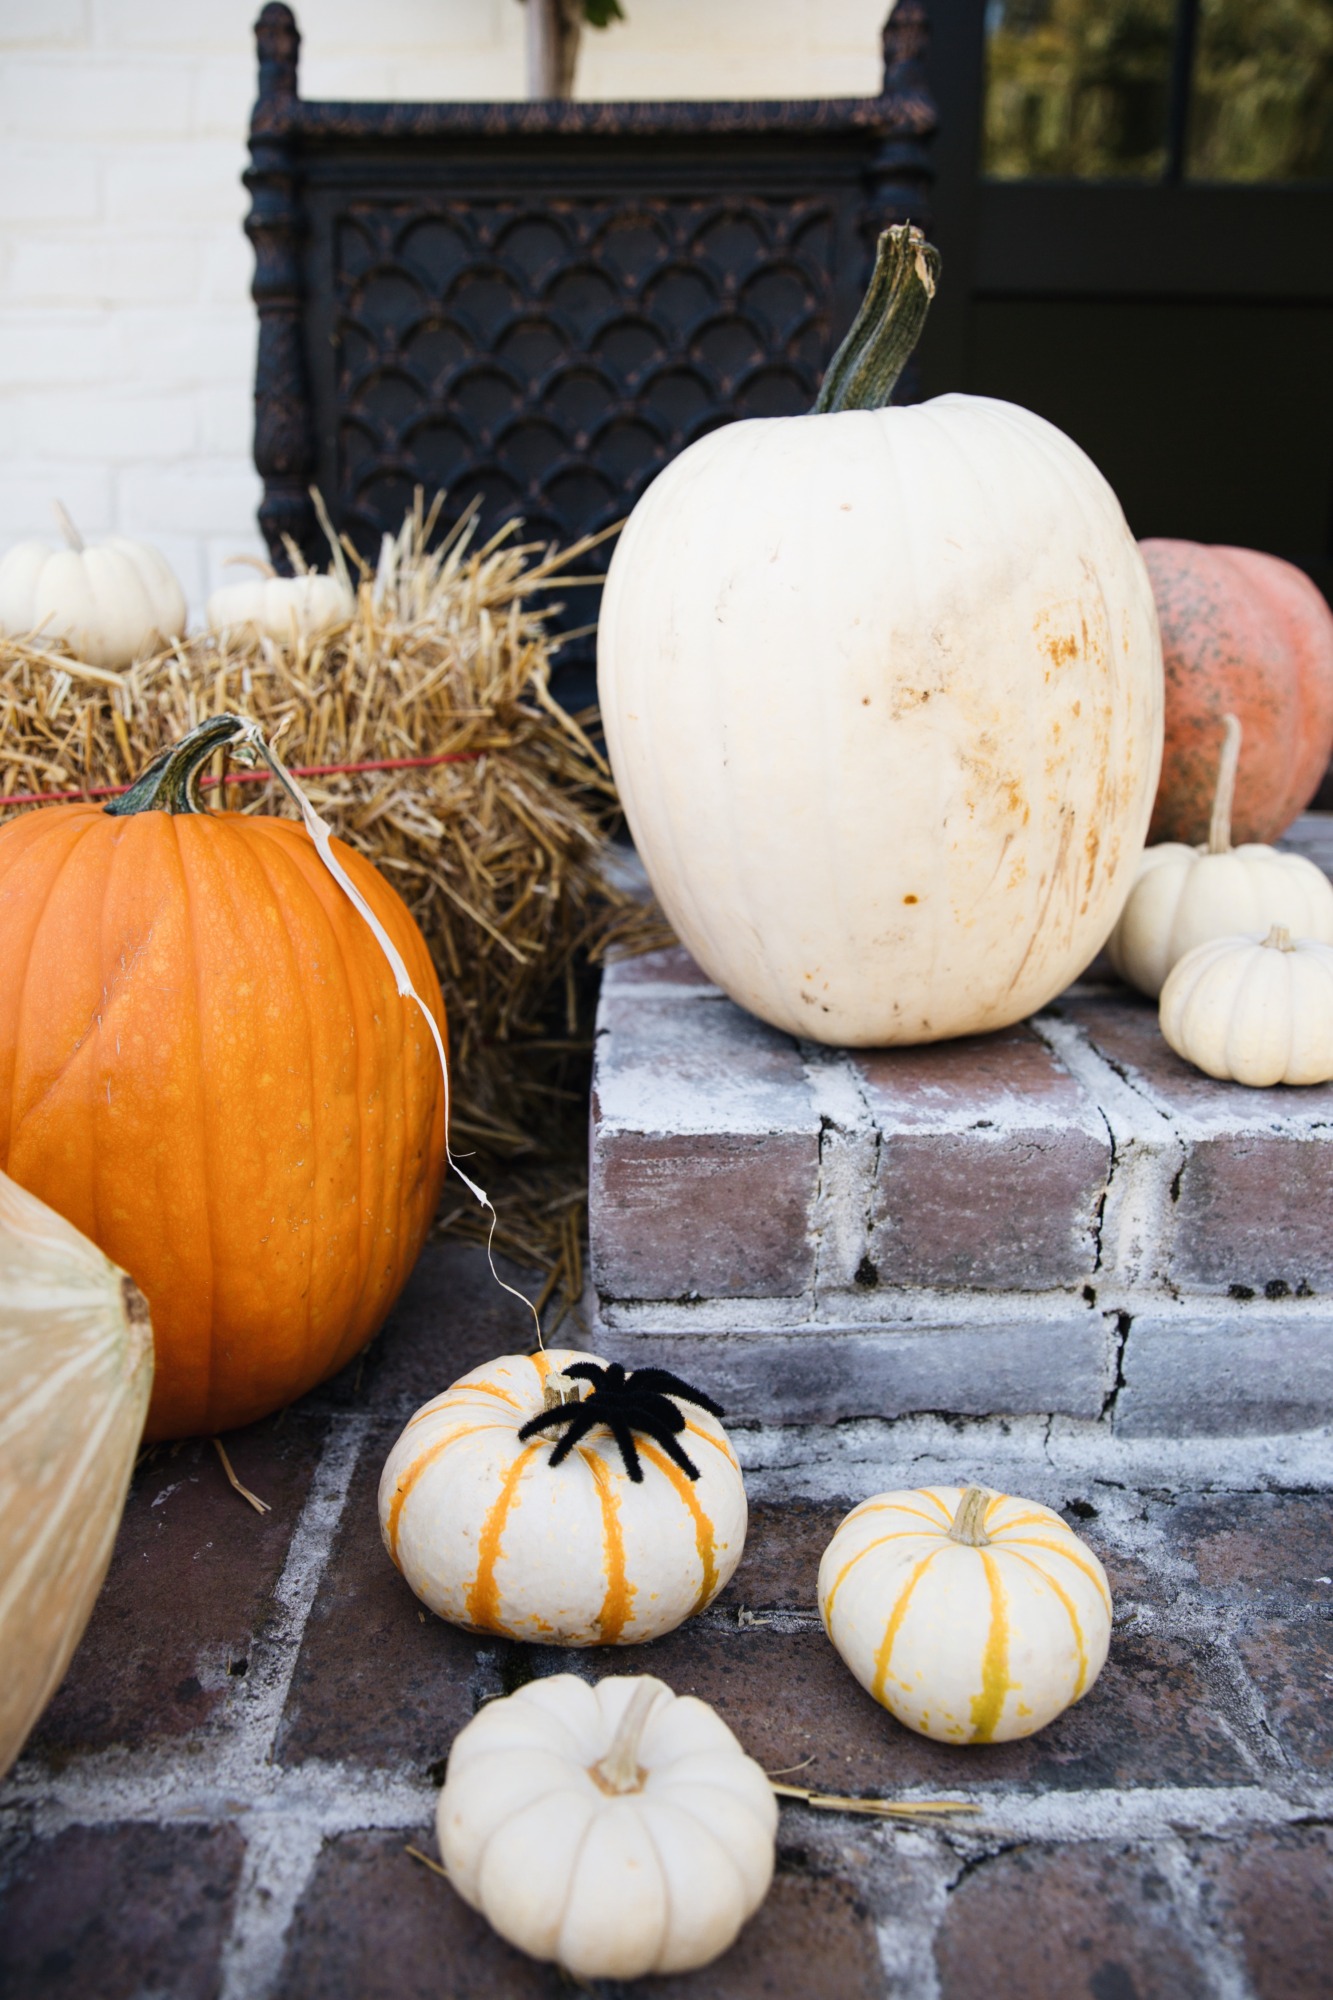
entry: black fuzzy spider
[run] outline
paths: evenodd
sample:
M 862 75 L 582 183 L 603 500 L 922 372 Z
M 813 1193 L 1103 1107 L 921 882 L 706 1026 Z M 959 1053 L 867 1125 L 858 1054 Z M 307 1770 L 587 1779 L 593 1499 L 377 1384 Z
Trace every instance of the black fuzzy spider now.
M 643 1472 L 633 1434 L 636 1430 L 655 1440 L 669 1456 L 692 1480 L 699 1478 L 699 1470 L 676 1440 L 687 1420 L 671 1397 L 692 1403 L 719 1419 L 724 1414 L 719 1404 L 666 1370 L 650 1367 L 628 1374 L 620 1363 L 610 1363 L 606 1368 L 580 1361 L 563 1372 L 570 1377 L 586 1379 L 595 1385 L 587 1398 L 543 1411 L 526 1422 L 517 1434 L 524 1441 L 551 1427 L 567 1426 L 548 1462 L 555 1468 L 588 1432 L 601 1423 L 611 1431 L 631 1482 L 643 1483 Z

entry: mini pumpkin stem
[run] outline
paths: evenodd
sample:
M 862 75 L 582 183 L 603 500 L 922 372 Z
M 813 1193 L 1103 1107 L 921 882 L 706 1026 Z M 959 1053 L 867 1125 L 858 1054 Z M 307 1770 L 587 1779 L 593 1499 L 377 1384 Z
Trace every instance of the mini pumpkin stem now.
M 1274 924 L 1271 928 L 1268 935 L 1263 941 L 1264 946 L 1286 952 L 1294 952 L 1296 948 L 1288 926 Z
M 985 1516 L 994 1496 L 984 1488 L 972 1485 L 963 1492 L 948 1533 L 951 1540 L 970 1547 L 982 1547 L 990 1545 L 992 1539 L 985 1529 Z
M 103 810 L 113 816 L 131 816 L 144 811 L 159 810 L 174 814 L 197 814 L 206 811 L 198 795 L 198 776 L 217 750 L 235 741 L 248 729 L 243 717 L 225 713 L 205 720 L 153 759 L 126 793 L 106 804 Z
M 941 259 L 916 225 L 897 225 L 884 231 L 878 239 L 875 267 L 863 302 L 851 329 L 829 365 L 812 413 L 878 409 L 888 404 L 894 388 L 919 339 L 937 286 Z
M 613 1794 L 622 1794 L 642 1789 L 643 1775 L 638 1763 L 638 1752 L 643 1730 L 660 1689 L 660 1682 L 645 1676 L 637 1685 L 617 1728 L 609 1750 L 592 1769 L 592 1775 L 602 1789 Z
M 51 503 L 59 527 L 71 549 L 77 553 L 84 553 L 85 542 L 64 506 L 58 499 Z
M 582 1384 L 564 1373 L 553 1372 L 547 1375 L 543 1383 L 543 1395 L 544 1409 L 548 1411 L 580 1401 L 582 1396 Z
M 1242 734 L 1241 724 L 1236 716 L 1228 713 L 1224 718 L 1224 740 L 1220 755 L 1206 851 L 1211 854 L 1223 854 L 1231 851 L 1231 821 Z

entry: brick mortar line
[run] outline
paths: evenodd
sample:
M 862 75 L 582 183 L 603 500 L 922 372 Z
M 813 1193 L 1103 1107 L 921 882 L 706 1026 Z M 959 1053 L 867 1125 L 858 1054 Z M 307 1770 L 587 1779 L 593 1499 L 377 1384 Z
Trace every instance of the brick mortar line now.
M 1047 1490 L 1091 1491 L 1098 1487 L 1249 1493 L 1288 1490 L 1333 1491 L 1333 1457 L 1327 1428 L 1272 1434 L 1124 1437 L 1099 1421 L 1058 1415 L 965 1418 L 925 1411 L 897 1418 L 860 1417 L 826 1425 L 732 1427 L 731 1433 L 752 1499 L 842 1499 L 881 1487 L 957 1482 L 960 1468 L 970 1463 L 996 1487 L 1021 1492 L 1026 1482 Z
M 1333 1325 L 1333 1296 L 1323 1295 L 1239 1301 L 1221 1292 L 1180 1294 L 1166 1285 L 1116 1283 L 1116 1273 L 1103 1263 L 1095 1306 L 1088 1303 L 1078 1285 L 1035 1292 L 1018 1290 L 963 1291 L 938 1288 L 880 1286 L 871 1291 L 845 1289 L 754 1297 L 703 1298 L 689 1301 L 598 1297 L 598 1320 L 607 1332 L 638 1335 L 719 1334 L 737 1340 L 780 1334 L 879 1333 L 885 1336 L 931 1330 L 995 1330 L 1004 1326 L 1066 1325 L 1120 1309 L 1171 1321 L 1257 1328 L 1301 1323 L 1317 1326 Z
M 273 1595 L 280 1615 L 259 1646 L 257 1689 L 253 1668 L 238 1729 L 219 1745 L 219 1768 L 230 1766 L 242 1777 L 248 1764 L 258 1776 L 269 1766 L 308 1621 L 343 1517 L 352 1478 L 370 1424 L 366 1419 L 329 1429 Z M 325 1838 L 318 1825 L 304 1824 L 304 1838 L 289 1822 L 275 1839 L 270 1829 L 246 1830 L 245 1859 L 220 1960 L 221 2000 L 264 2000 L 280 1976 L 287 1933 Z
M 1248 1829 L 1333 1822 L 1333 1781 L 1294 1773 L 1287 1781 L 1218 1786 L 1139 1786 L 1056 1790 L 1027 1785 L 986 1789 L 964 1783 L 949 1788 L 949 1796 L 980 1806 L 978 1816 L 914 1829 L 967 1851 L 983 1851 L 995 1841 L 1081 1842 L 1108 1839 L 1160 1839 L 1179 1832 L 1217 1838 Z M 318 1829 L 321 1838 L 348 1832 L 412 1830 L 432 1816 L 439 1789 L 430 1782 L 362 1766 L 313 1759 L 289 1770 L 277 1770 L 263 1787 L 244 1799 L 232 1789 L 201 1787 L 192 1799 L 170 1799 L 145 1775 L 132 1798 L 125 1786 L 72 1785 L 65 1811 L 57 1807 L 58 1780 L 34 1830 L 45 1837 L 74 1826 L 217 1824 L 300 1825 Z M 783 1808 L 784 1825 L 795 1818 L 821 1828 L 852 1824 L 794 1803 Z M 899 1800 L 939 1796 L 939 1787 L 920 1784 L 893 1792 Z
M 1156 1857 L 1169 1886 L 1172 1906 L 1185 1941 L 1210 1984 L 1216 2000 L 1259 2000 L 1246 1971 L 1241 1953 L 1222 1922 L 1210 1919 L 1203 1906 L 1200 1871 L 1179 1834 L 1157 1844 Z

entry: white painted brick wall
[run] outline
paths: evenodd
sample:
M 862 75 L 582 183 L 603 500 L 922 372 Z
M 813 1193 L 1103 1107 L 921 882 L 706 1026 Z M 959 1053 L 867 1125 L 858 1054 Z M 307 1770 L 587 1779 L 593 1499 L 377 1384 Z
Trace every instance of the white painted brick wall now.
M 50 500 L 58 495 L 87 534 L 123 532 L 154 540 L 173 563 L 196 613 L 232 554 L 260 551 L 250 433 L 255 320 L 249 292 L 253 259 L 242 232 L 246 126 L 255 85 L 252 24 L 261 0 L 0 0 L 0 550 L 21 536 L 51 532 Z M 578 94 L 592 98 L 871 94 L 879 81 L 879 31 L 888 0 L 624 0 L 628 23 L 585 38 Z M 514 0 L 296 0 L 302 36 L 301 88 L 306 97 L 501 98 L 523 94 L 524 17 Z

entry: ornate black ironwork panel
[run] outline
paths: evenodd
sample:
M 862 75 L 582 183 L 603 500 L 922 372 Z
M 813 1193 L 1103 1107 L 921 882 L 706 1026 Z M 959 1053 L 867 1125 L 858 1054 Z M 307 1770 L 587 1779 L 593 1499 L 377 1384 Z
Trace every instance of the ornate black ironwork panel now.
M 296 96 L 297 30 L 286 6 L 266 5 L 258 23 L 261 89 L 252 124 L 251 218 L 260 324 L 255 458 L 266 485 L 260 520 L 277 561 L 286 535 L 313 552 L 319 545 L 305 488 L 317 479 L 336 520 L 369 554 L 399 522 L 416 486 L 449 489 L 450 518 L 480 494 L 484 533 L 519 513 L 528 538 L 568 541 L 620 519 L 660 467 L 698 435 L 737 417 L 789 414 L 810 407 L 826 361 L 854 311 L 877 230 L 895 220 L 924 219 L 933 110 L 922 79 L 924 0 L 900 0 L 885 30 L 885 89 L 878 99 L 775 104 L 311 105 Z M 580 603 L 566 623 L 586 621 L 596 608 Z
M 732 417 L 791 414 L 810 407 L 829 348 L 836 277 L 837 217 L 826 200 L 677 200 L 649 197 L 638 200 L 369 202 L 352 203 L 338 220 L 335 273 L 337 515 L 364 536 L 399 518 L 416 482 L 448 489 L 458 502 L 481 494 L 486 528 L 521 513 L 529 536 L 566 540 L 619 519 L 659 468 L 686 444 Z

